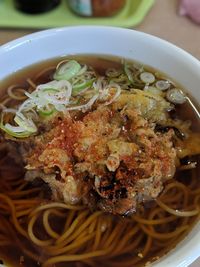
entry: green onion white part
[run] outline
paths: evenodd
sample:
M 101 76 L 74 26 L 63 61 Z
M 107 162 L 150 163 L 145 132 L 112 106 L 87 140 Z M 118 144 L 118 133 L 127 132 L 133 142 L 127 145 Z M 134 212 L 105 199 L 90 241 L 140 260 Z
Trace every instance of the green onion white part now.
M 168 90 L 166 96 L 166 97 L 171 103 L 176 104 L 182 104 L 186 102 L 186 98 L 184 94 L 181 90 L 177 88 L 173 88 L 173 89 Z
M 150 84 L 154 82 L 155 81 L 155 77 L 152 73 L 148 72 L 142 72 L 140 75 L 140 77 L 141 81 L 145 83 L 146 84 Z
M 164 80 L 160 80 L 156 82 L 156 87 L 161 90 L 163 91 L 168 89 L 170 87 L 170 83 L 167 81 Z

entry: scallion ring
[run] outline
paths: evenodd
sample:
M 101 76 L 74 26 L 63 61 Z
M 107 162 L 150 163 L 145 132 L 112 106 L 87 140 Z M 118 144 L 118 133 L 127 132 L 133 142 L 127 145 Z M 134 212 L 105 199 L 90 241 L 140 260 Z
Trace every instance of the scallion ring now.
M 150 84 L 154 82 L 155 81 L 155 77 L 152 73 L 148 72 L 142 72 L 140 75 L 140 77 L 141 81 L 145 83 L 146 84 Z
M 97 79 L 95 78 L 94 78 L 90 80 L 86 80 L 80 83 L 73 85 L 72 91 L 72 95 L 75 95 L 79 93 L 83 90 L 87 88 L 90 88 L 95 80 Z
M 38 112 L 40 116 L 48 116 L 52 115 L 55 111 L 55 107 L 52 105 L 49 104 L 45 106 L 40 108 L 39 110 L 38 108 Z
M 78 62 L 74 60 L 71 60 L 66 63 L 59 66 L 59 67 L 54 74 L 54 79 L 58 81 L 61 80 L 69 80 L 73 77 L 77 75 L 80 71 L 81 70 L 81 66 Z
M 163 91 L 168 89 L 170 87 L 170 83 L 167 81 L 164 80 L 160 80 L 156 82 L 156 87 L 161 90 Z
M 111 78 L 115 78 L 119 76 L 121 73 L 121 71 L 117 69 L 113 68 L 109 68 L 105 71 L 107 72 L 105 73 L 107 77 Z
M 166 97 L 171 103 L 176 104 L 182 104 L 186 102 L 186 98 L 184 94 L 181 90 L 177 88 L 173 88 L 173 89 L 168 90 L 166 96 Z

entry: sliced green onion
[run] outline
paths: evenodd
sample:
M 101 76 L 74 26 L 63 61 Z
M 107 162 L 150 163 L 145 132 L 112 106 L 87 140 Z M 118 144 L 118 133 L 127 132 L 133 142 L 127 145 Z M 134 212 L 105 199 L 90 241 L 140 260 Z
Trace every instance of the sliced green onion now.
M 88 66 L 87 68 L 87 65 L 84 65 L 77 74 L 77 76 L 83 75 L 87 70 Z
M 142 72 L 140 75 L 140 77 L 141 81 L 147 84 L 150 84 L 154 82 L 155 81 L 155 77 L 152 73 L 148 72 Z
M 59 80 L 61 81 L 52 80 L 54 81 L 51 81 L 47 83 L 38 85 L 36 91 L 32 92 L 35 93 L 33 92 L 37 93 L 39 91 L 47 89 L 51 89 L 60 90 L 62 88 L 67 86 L 69 82 L 64 80 Z
M 34 106 L 43 106 L 47 104 L 48 104 L 47 100 L 46 100 L 43 98 L 39 97 L 38 92 L 39 91 L 33 91 L 35 92 L 30 93 L 32 94 L 25 92 L 26 96 L 30 99 L 33 104 L 34 102 Z M 20 110 L 21 112 L 21 109 Z
M 45 90 L 44 90 L 39 93 L 39 97 L 45 99 L 47 101 L 48 105 L 49 103 L 53 105 L 58 104 L 68 104 L 69 100 L 66 96 L 66 91 L 64 90 L 61 91 L 53 89 L 47 89 Z
M 61 80 L 59 81 L 55 81 L 44 84 L 37 87 L 39 99 L 44 100 L 44 105 L 39 105 L 38 109 L 39 107 L 39 110 L 41 106 L 44 106 L 48 104 L 57 105 L 62 104 L 67 105 L 71 96 L 72 91 L 72 87 L 71 83 L 65 80 Z M 46 104 L 45 102 L 46 100 Z
M 4 125 L 3 120 L 5 112 L 6 113 L 11 113 L 16 114 L 17 112 L 17 110 L 9 108 L 5 109 L 4 109 L 2 113 L 0 125 L 0 129 L 2 130 L 11 136 L 20 138 L 24 138 L 30 136 L 31 133 L 25 130 L 23 127 L 19 126 L 12 126 L 11 124 L 7 123 Z
M 116 89 L 116 93 L 114 94 L 112 98 L 104 103 L 102 104 L 106 105 L 110 105 L 112 103 L 120 96 L 121 92 L 121 87 L 117 84 L 113 83 L 109 85 L 108 85 L 106 89 L 104 90 L 108 89 L 109 91 L 115 88 Z
M 33 102 L 31 99 L 28 99 L 24 101 L 20 106 L 18 110 L 18 112 L 23 112 L 21 111 L 25 112 L 26 110 L 26 112 L 33 109 L 35 106 L 34 100 Z
M 128 78 L 131 83 L 134 83 L 133 74 L 132 73 L 130 64 L 125 63 L 124 67 L 124 71 Z
M 82 110 L 83 112 L 91 108 L 91 107 L 97 99 L 99 96 L 99 94 L 95 94 L 87 103 L 82 105 L 78 106 L 67 107 L 66 110 L 70 111 L 71 110 Z
M 107 80 L 103 77 L 99 77 L 93 85 L 94 88 L 96 92 L 101 92 L 103 89 L 104 91 L 104 89 L 108 84 Z
M 133 66 L 135 69 L 140 71 L 141 73 L 144 69 L 144 66 L 141 64 L 137 62 L 136 61 L 133 65 Z
M 13 126 L 8 123 L 7 122 L 4 126 L 1 122 L 0 124 L 0 129 L 7 133 L 9 135 L 13 137 L 20 138 L 26 138 L 30 136 L 32 134 L 29 132 L 24 130 L 22 127 L 18 126 Z
M 110 81 L 110 83 L 114 82 L 115 83 L 121 83 L 129 85 L 131 84 L 127 77 L 127 76 L 124 75 L 126 74 L 121 74 L 121 75 L 115 78 L 112 78 Z
M 163 91 L 168 89 L 170 87 L 170 83 L 167 81 L 164 80 L 160 80 L 156 82 L 156 87 L 161 90 Z
M 133 71 L 134 71 L 134 67 L 132 65 L 125 63 L 124 67 L 124 71 L 126 75 L 128 78 L 128 80 L 134 88 L 136 88 L 143 89 L 144 85 L 143 82 L 142 82 L 138 79 L 137 75 L 139 71 L 137 70 L 135 70 L 135 77 Z M 119 81 L 115 80 L 113 81 L 117 82 Z
M 17 110 L 18 109 L 10 108 L 4 108 L 2 111 L 2 116 L 3 118 L 4 113 L 9 113 L 16 114 Z M 2 120 L 2 118 L 0 119 Z
M 158 95 L 163 96 L 164 94 L 164 92 L 163 92 L 159 89 L 157 87 L 149 86 L 145 86 L 144 91 L 152 93 L 156 95 Z
M 33 121 L 29 119 L 28 119 L 21 113 L 17 112 L 15 117 L 14 120 L 23 130 L 29 132 L 29 133 L 33 133 L 37 132 L 37 128 Z
M 43 93 L 52 94 L 56 94 L 60 92 L 60 90 L 53 88 L 46 88 L 42 90 L 39 94 L 42 92 Z
M 60 80 L 69 80 L 73 77 L 77 75 L 80 71 L 81 70 L 81 66 L 78 62 L 74 60 L 71 60 L 66 63 L 61 65 L 56 71 L 53 77 L 54 77 L 54 79 L 59 81 Z
M 54 106 L 47 105 L 43 107 L 41 107 L 38 111 L 39 115 L 44 116 L 48 116 L 52 115 L 55 111 L 55 110 Z
M 181 90 L 177 88 L 173 88 L 173 89 L 168 90 L 166 96 L 166 97 L 171 103 L 178 104 L 182 104 L 186 102 L 186 98 L 184 94 Z
M 72 90 L 72 95 L 75 95 L 79 93 L 83 90 L 92 86 L 93 82 L 97 79 L 95 78 L 94 78 L 90 80 L 86 80 L 81 83 L 73 85 Z
M 126 90 L 129 89 L 129 86 L 132 85 L 134 86 L 134 83 L 130 82 L 130 81 L 127 76 L 126 74 L 120 74 L 118 77 L 114 78 L 113 77 L 110 81 L 110 85 L 112 83 L 118 83 L 121 87 L 122 88 Z
M 66 109 L 65 105 L 61 104 L 56 104 L 54 105 L 55 109 L 55 110 L 60 111 L 62 112 L 66 110 Z
M 105 73 L 107 77 L 114 78 L 118 77 L 121 73 L 121 70 L 120 70 L 113 68 L 109 68 L 105 71 L 107 72 Z

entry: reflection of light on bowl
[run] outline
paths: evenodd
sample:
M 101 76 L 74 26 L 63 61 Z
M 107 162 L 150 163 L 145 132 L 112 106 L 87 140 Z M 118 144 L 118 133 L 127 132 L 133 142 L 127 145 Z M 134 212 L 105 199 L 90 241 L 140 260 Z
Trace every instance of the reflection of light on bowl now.
M 80 54 L 94 54 L 113 55 L 125 58 L 133 59 L 158 69 L 167 74 L 188 89 L 191 94 L 200 103 L 200 97 L 199 92 L 195 89 L 199 87 L 200 80 L 199 76 L 200 68 L 200 63 L 190 55 L 178 48 L 170 44 L 159 39 L 143 33 L 115 28 L 97 27 L 74 27 L 51 30 L 30 35 L 5 45 L 0 48 L 0 69 L 2 70 L 0 74 L 0 80 L 17 70 L 37 62 L 48 59 L 65 55 Z M 182 242 L 168 255 L 159 260 L 159 262 L 153 264 L 153 266 L 165 267 L 176 266 L 187 266 L 199 256 L 200 246 L 199 242 L 200 234 L 200 224 L 198 224 L 183 242 Z M 13 57 L 15 60 L 13 63 Z M 7 63 L 12 62 L 12 64 Z

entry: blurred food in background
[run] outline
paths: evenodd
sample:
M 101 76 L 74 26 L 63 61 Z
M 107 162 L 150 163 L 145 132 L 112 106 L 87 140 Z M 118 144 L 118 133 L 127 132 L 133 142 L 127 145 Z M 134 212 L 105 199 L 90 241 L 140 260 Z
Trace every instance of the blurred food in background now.
M 19 10 L 26 13 L 33 14 L 41 13 L 46 12 L 53 9 L 54 8 L 60 3 L 60 0 L 24 0 L 14 0 L 15 7 Z
M 179 14 L 181 15 L 190 17 L 193 21 L 200 24 L 200 0 L 182 0 L 180 1 Z
M 60 27 L 73 25 L 98 25 L 128 27 L 134 27 L 142 22 L 145 18 L 147 14 L 154 4 L 156 0 L 0 0 L 0 27 L 14 28 L 47 29 L 47 28 Z
M 103 17 L 112 16 L 119 12 L 124 6 L 126 2 L 126 0 L 68 0 L 69 7 L 70 7 L 72 11 L 81 16 L 94 17 Z

